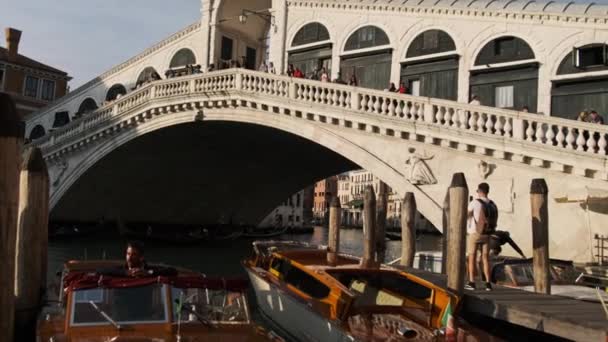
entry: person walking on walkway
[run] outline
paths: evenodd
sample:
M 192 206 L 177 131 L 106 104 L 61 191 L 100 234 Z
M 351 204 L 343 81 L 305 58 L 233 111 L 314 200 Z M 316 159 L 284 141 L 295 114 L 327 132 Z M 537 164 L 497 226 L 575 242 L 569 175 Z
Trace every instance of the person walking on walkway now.
M 469 281 L 464 289 L 475 290 L 475 277 L 477 250 L 481 245 L 481 258 L 486 281 L 485 288 L 488 292 L 492 289 L 490 281 L 490 273 L 489 250 L 490 235 L 495 232 L 497 223 L 498 213 L 496 205 L 488 198 L 489 186 L 487 183 L 479 183 L 477 190 L 478 198 L 470 202 L 468 208 L 467 241 L 467 251 L 468 273 Z

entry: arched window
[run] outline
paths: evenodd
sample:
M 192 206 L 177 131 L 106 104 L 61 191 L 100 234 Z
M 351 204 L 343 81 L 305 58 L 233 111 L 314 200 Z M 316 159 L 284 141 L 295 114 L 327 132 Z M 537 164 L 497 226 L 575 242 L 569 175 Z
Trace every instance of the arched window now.
M 416 96 L 425 96 L 444 99 L 456 100 L 458 93 L 458 61 L 459 57 L 455 52 L 456 47 L 452 38 L 444 31 L 434 29 L 425 31 L 416 36 L 408 48 L 406 55 L 407 61 L 401 64 L 401 69 L 400 82 L 406 86 L 406 92 Z M 450 52 L 454 50 L 454 53 L 441 56 L 430 56 L 440 53 Z M 430 55 L 428 59 L 418 58 L 409 61 L 410 58 L 427 56 Z
M 534 59 L 535 55 L 531 47 L 523 40 L 519 38 L 511 36 L 503 36 L 495 39 L 488 43 L 482 48 L 475 61 L 475 65 L 482 65 L 517 61 L 521 60 Z
M 195 65 L 196 63 L 196 59 L 194 54 L 191 50 L 187 48 L 182 48 L 184 49 L 181 49 L 177 52 L 175 54 L 172 58 L 170 64 L 170 68 L 175 68 L 182 67 L 188 65 Z
M 388 37 L 384 31 L 377 27 L 373 26 L 366 26 L 359 29 L 352 34 L 348 39 L 345 46 L 345 51 L 361 49 L 390 44 Z
M 137 79 L 136 85 L 139 85 L 148 82 L 161 79 L 157 71 L 152 67 L 146 67 L 140 74 Z
M 447 52 L 455 50 L 456 48 L 454 41 L 446 32 L 440 30 L 433 29 L 424 32 L 418 35 L 412 42 L 408 48 L 405 58 L 409 58 L 438 53 Z
M 318 42 L 325 41 L 330 39 L 329 33 L 327 29 L 324 25 L 315 22 L 306 25 L 299 30 L 296 34 L 294 38 L 292 43 L 292 47 Z
M 522 39 L 511 36 L 504 36 L 495 39 L 485 45 L 481 50 L 475 60 L 475 65 L 479 67 L 471 71 L 470 82 L 470 95 L 476 95 L 482 105 L 519 110 L 526 110 L 533 113 L 537 111 L 538 77 L 538 63 L 534 61 L 501 67 L 498 63 L 502 63 L 535 59 L 535 54 L 529 45 Z
M 121 84 L 114 84 L 108 91 L 106 97 L 106 101 L 112 101 L 116 99 L 119 95 L 125 95 L 127 92 L 125 87 Z
M 591 44 L 575 48 L 568 55 L 563 58 L 558 68 L 557 73 L 558 75 L 579 73 L 595 71 L 608 70 L 608 44 Z
M 32 141 L 38 139 L 42 137 L 46 134 L 44 127 L 41 125 L 36 125 L 32 130 L 29 136 L 30 141 Z
M 81 104 L 79 107 L 77 114 L 80 115 L 95 111 L 98 107 L 95 101 L 91 98 L 86 98 Z

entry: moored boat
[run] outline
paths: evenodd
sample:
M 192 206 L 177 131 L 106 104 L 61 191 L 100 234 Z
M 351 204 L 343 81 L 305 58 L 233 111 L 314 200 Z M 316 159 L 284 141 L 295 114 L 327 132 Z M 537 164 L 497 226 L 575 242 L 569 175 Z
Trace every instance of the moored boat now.
M 442 339 L 444 323 L 451 311 L 458 303 L 458 298 L 445 290 L 413 275 L 389 267 L 361 268 L 359 258 L 342 254 L 338 255 L 336 265 L 328 265 L 326 248 L 294 242 L 270 242 L 254 242 L 254 253 L 251 258 L 243 261 L 256 294 L 259 308 L 263 315 L 292 339 L 298 341 L 379 341 L 438 340 Z
M 62 283 L 59 303 L 53 303 L 43 308 L 37 326 L 37 341 L 99 342 L 104 341 L 198 341 L 282 341 L 277 335 L 254 324 L 251 319 L 245 292 L 248 286 L 246 279 L 227 280 L 220 278 L 210 278 L 189 270 L 179 269 L 167 276 L 154 276 L 122 277 L 104 273 L 103 269 L 119 267 L 125 263 L 118 261 L 69 261 L 65 266 L 62 276 Z

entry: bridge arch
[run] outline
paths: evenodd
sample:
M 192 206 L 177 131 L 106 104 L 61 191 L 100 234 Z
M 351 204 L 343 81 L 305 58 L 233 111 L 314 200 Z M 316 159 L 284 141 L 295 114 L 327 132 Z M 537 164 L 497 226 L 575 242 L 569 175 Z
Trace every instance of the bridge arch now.
M 79 106 L 76 116 L 81 116 L 94 111 L 98 108 L 98 105 L 94 99 L 90 97 L 88 97 L 84 100 L 83 100 Z
M 252 109 L 233 109 L 228 111 L 205 115 L 205 121 L 220 121 L 251 124 L 263 126 L 275 129 L 301 137 L 313 143 L 321 145 L 373 173 L 401 194 L 410 191 L 416 194 L 420 212 L 439 228 L 441 225 L 441 214 L 440 206 L 428 195 L 415 186 L 406 181 L 403 175 L 391 165 L 369 151 L 363 146 L 349 139 L 324 128 L 305 122 L 288 118 L 269 118 L 267 113 Z M 187 111 L 152 120 L 141 124 L 137 129 L 124 130 L 109 141 L 105 142 L 98 146 L 73 168 L 64 178 L 52 194 L 50 205 L 52 210 L 58 203 L 60 199 L 67 193 L 74 183 L 99 161 L 121 146 L 141 136 L 167 127 L 194 122 L 197 118 L 197 112 Z
M 42 137 L 45 135 L 46 135 L 46 131 L 42 125 L 38 124 L 32 129 L 28 137 L 30 141 L 32 141 Z
M 160 75 L 154 67 L 150 66 L 148 66 L 143 69 L 139 74 L 135 83 L 136 88 L 144 84 L 145 83 L 161 79 Z
M 295 34 L 289 41 L 290 45 L 288 49 L 288 64 L 293 64 L 295 68 L 299 68 L 305 75 L 309 75 L 322 68 L 326 68 L 329 74 L 331 74 L 331 64 L 334 45 L 331 41 L 331 37 L 329 31 L 325 25 L 317 21 L 309 22 L 300 27 Z
M 123 96 L 127 93 L 127 90 L 124 85 L 120 84 L 114 84 L 114 85 L 110 87 L 106 94 L 105 102 L 106 101 L 110 102 L 116 100 L 118 97 Z
M 194 53 L 191 49 L 182 47 L 178 51 L 173 54 L 169 63 L 169 68 L 177 68 L 182 67 L 188 65 L 194 65 L 198 62 Z

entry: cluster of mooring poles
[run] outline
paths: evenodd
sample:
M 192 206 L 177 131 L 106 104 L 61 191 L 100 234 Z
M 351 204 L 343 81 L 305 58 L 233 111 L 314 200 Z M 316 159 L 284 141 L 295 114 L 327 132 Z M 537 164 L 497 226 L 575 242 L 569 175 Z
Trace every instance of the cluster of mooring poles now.
M 24 137 L 25 125 L 17 111 L 13 100 L 6 94 L 0 93 L 0 261 L 2 265 L 0 279 L 0 341 L 33 341 L 35 337 L 36 316 L 42 304 L 42 299 L 46 291 L 47 268 L 49 198 L 49 179 L 47 169 L 40 149 L 36 148 L 24 150 Z
M 447 275 L 447 287 L 456 294 L 463 295 L 466 269 L 466 242 L 469 193 L 464 173 L 455 173 L 453 177 L 445 198 L 443 219 L 444 243 L 443 254 L 444 266 L 442 272 Z M 539 293 L 550 294 L 550 270 L 548 244 L 548 188 L 544 179 L 533 179 L 531 186 L 531 216 L 535 291 Z M 363 231 L 364 237 L 361 267 L 379 267 L 384 261 L 386 248 L 385 235 L 385 226 L 387 210 L 387 197 L 388 193 L 386 184 L 380 181 L 377 201 L 373 186 L 367 186 L 364 195 Z M 415 230 L 415 220 L 417 209 L 414 193 L 408 192 L 404 196 L 401 215 L 402 242 L 400 264 L 407 267 L 412 267 L 414 262 L 416 237 Z M 341 206 L 338 196 L 331 200 L 329 219 L 329 236 L 327 260 L 330 265 L 337 265 L 340 241 L 340 232 Z

